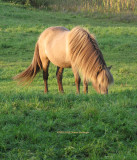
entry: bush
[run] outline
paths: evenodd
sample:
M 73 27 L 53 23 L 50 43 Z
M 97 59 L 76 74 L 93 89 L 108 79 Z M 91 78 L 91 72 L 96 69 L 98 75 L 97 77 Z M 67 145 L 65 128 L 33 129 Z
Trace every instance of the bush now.
M 51 0 L 2 0 L 7 2 L 9 2 L 7 1 L 21 4 L 25 5 L 23 4 L 29 4 L 34 7 L 39 8 L 41 7 L 46 8 L 44 7 L 48 8 L 50 3 L 51 3 Z
M 29 0 L 30 5 L 37 8 L 42 7 L 46 7 L 47 8 L 49 6 L 50 2 L 50 0 Z
M 2 0 L 8 2 L 12 2 L 16 3 L 23 4 L 23 5 L 27 3 L 25 2 L 28 0 Z

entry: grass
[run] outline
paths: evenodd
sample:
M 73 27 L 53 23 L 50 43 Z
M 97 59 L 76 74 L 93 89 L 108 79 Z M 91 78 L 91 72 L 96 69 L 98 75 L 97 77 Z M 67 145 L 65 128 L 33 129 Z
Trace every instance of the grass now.
M 47 8 L 51 10 L 56 10 L 60 11 L 60 10 L 64 11 L 82 12 L 90 14 L 96 12 L 107 13 L 111 14 L 110 13 L 114 14 L 115 13 L 123 13 L 121 12 L 128 13 L 133 13 L 131 14 L 137 13 L 137 9 L 136 4 L 137 4 L 136 0 L 100 0 L 102 1 L 94 0 L 64 0 L 66 1 L 60 0 L 3 0 L 1 1 L 17 3 L 22 4 L 26 6 L 32 6 L 38 8 Z M 72 4 L 73 2 L 73 6 Z
M 137 27 L 136 22 L 124 19 L 120 20 L 120 17 L 113 17 L 112 19 L 105 17 L 99 18 L 81 15 L 77 15 L 70 13 L 52 12 L 23 7 L 23 6 L 0 2 L 0 35 L 1 39 L 0 44 L 0 159 L 5 160 L 21 159 L 26 160 L 59 160 L 63 159 L 72 160 L 82 159 L 93 160 L 137 160 L 137 123 L 136 119 L 137 115 L 137 85 L 136 81 L 137 77 L 137 47 L 136 43 L 137 31 Z M 44 88 L 41 71 L 37 76 L 29 87 L 20 87 L 12 79 L 12 77 L 26 68 L 31 62 L 33 55 L 35 44 L 40 33 L 47 27 L 59 25 L 64 26 L 70 29 L 77 25 L 80 25 L 89 29 L 90 32 L 95 34 L 107 64 L 113 66 L 111 71 L 114 77 L 115 83 L 109 90 L 109 95 L 105 96 L 96 94 L 90 83 L 89 90 L 89 94 L 85 95 L 82 92 L 79 96 L 75 94 L 76 90 L 74 83 L 74 78 L 71 69 L 65 69 L 63 80 L 65 94 L 59 94 L 55 75 L 56 69 L 55 65 L 50 65 L 49 78 L 49 94 L 44 94 Z M 62 134 L 56 133 L 60 131 L 69 132 L 77 132 L 68 134 L 66 133 Z M 89 132 L 88 134 L 80 133 L 79 132 Z M 82 91 L 82 83 L 81 88 Z

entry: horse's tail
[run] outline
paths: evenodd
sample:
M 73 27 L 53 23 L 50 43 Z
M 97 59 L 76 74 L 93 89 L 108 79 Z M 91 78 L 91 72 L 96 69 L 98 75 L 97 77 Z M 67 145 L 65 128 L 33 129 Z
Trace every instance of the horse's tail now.
M 39 71 L 40 71 L 42 67 L 42 63 L 39 55 L 39 47 L 37 42 L 36 44 L 34 54 L 32 62 L 30 66 L 24 71 L 12 78 L 15 80 L 17 80 L 21 83 L 29 82 L 31 83 L 34 78 Z

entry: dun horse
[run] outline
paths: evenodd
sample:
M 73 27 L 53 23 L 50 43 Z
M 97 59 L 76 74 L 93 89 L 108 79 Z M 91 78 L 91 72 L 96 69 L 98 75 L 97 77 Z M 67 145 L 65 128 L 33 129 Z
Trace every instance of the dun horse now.
M 48 77 L 48 70 L 50 62 L 57 66 L 57 70 L 56 74 L 58 85 L 59 91 L 63 93 L 62 79 L 62 75 L 64 68 L 71 68 L 74 74 L 76 87 L 79 94 L 80 90 L 80 77 L 79 73 L 81 73 L 83 77 L 83 89 L 84 93 L 88 93 L 88 81 L 91 81 L 93 86 L 98 93 L 104 94 L 108 94 L 108 87 L 113 81 L 113 77 L 110 71 L 111 67 L 107 67 L 102 54 L 95 39 L 93 35 L 92 35 L 81 27 L 74 27 L 71 31 L 63 27 L 50 27 L 44 31 L 40 36 L 36 44 L 35 49 L 34 56 L 31 64 L 26 70 L 14 77 L 14 79 L 18 80 L 23 83 L 24 82 L 32 81 L 33 79 L 40 70 L 43 69 L 43 76 L 45 88 L 44 93 L 48 92 L 48 83 L 47 85 Z

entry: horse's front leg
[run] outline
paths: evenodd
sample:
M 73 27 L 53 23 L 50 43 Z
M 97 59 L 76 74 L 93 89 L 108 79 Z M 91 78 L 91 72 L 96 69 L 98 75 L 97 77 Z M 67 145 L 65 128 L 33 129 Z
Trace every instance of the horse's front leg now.
M 79 73 L 75 67 L 72 67 L 73 72 L 75 79 L 75 83 L 77 91 L 76 91 L 79 95 L 80 91 L 80 84 L 81 80 L 79 74 Z
M 84 77 L 83 82 L 83 91 L 85 94 L 88 93 L 88 82 Z
M 64 92 L 62 82 L 62 76 L 64 68 L 58 67 L 57 68 L 56 75 L 57 79 L 59 92 L 63 92 L 62 93 Z

